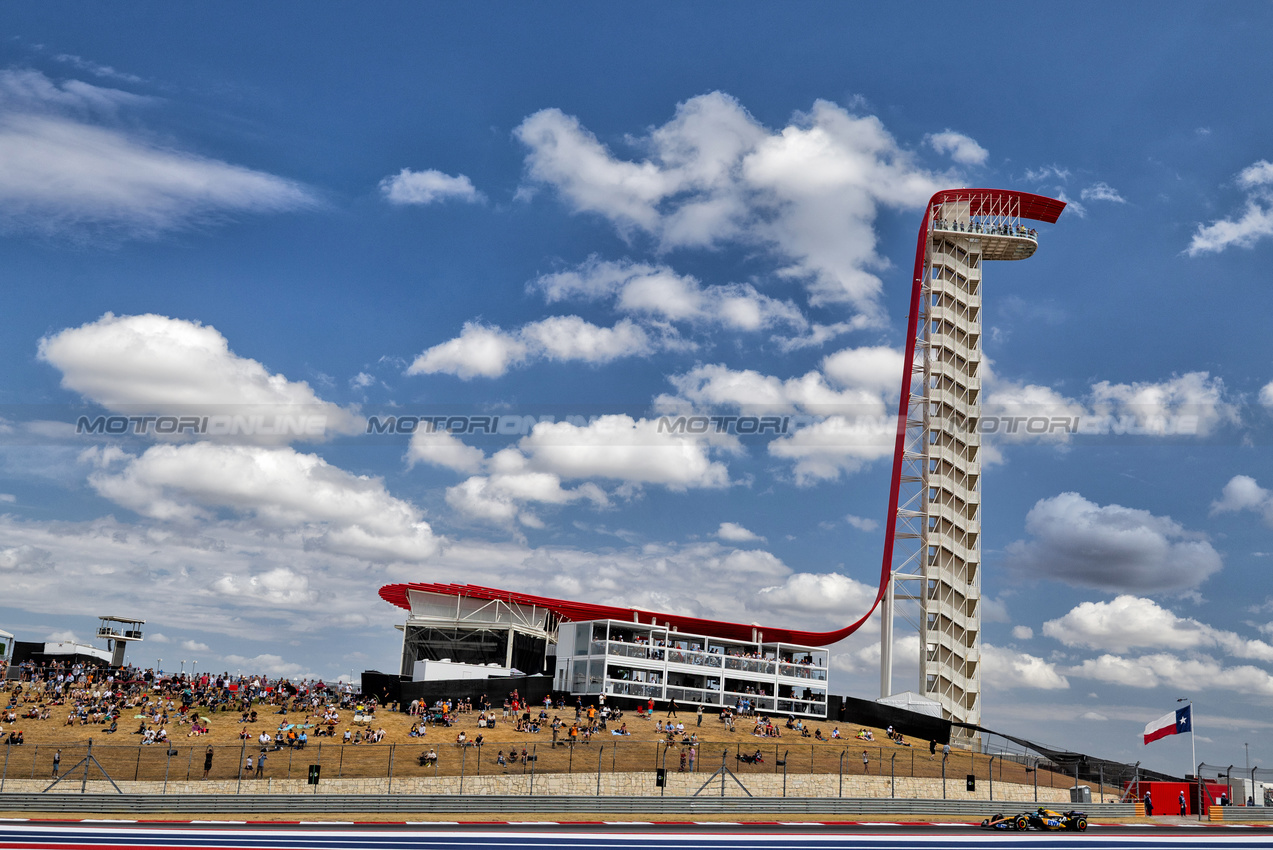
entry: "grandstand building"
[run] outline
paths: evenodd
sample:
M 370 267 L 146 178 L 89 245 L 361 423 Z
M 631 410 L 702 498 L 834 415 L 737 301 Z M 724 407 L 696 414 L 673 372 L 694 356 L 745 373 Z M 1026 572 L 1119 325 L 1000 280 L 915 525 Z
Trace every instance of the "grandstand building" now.
M 819 637 L 820 633 L 796 632 L 611 606 L 586 604 L 468 585 L 442 584 L 393 584 L 381 588 L 380 597 L 410 612 L 403 628 L 401 675 L 418 681 L 429 678 L 429 662 L 442 663 L 449 672 L 463 665 L 467 672 L 498 676 L 514 673 L 551 675 L 553 689 L 573 695 L 662 702 L 673 700 L 684 706 L 724 707 L 746 703 L 754 709 L 817 718 L 827 717 L 828 652 L 803 637 Z

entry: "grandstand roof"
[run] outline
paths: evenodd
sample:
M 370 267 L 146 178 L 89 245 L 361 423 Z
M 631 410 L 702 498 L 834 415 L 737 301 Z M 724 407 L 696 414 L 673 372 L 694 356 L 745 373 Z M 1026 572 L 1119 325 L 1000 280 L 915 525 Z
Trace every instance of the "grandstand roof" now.
M 756 639 L 754 632 L 759 632 L 761 641 L 768 643 L 785 643 L 806 646 L 824 646 L 843 638 L 843 630 L 831 632 L 811 632 L 705 619 L 632 608 L 577 602 L 489 588 L 469 584 L 415 583 L 400 583 L 383 586 L 379 591 L 380 598 L 410 612 L 409 591 L 415 591 L 541 607 L 550 610 L 564 621 L 575 622 L 604 619 L 621 620 L 649 625 L 673 627 L 678 631 L 737 641 L 752 641 Z

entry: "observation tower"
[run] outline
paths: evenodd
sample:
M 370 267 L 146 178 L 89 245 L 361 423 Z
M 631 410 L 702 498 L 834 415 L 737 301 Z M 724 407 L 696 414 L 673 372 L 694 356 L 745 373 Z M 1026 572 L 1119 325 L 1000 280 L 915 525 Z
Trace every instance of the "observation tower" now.
M 981 441 L 978 427 L 981 405 L 981 346 L 983 262 L 1028 259 L 1038 249 L 1038 234 L 1021 220 L 1055 223 L 1066 203 L 1033 194 L 991 189 L 962 189 L 939 192 L 928 203 L 918 235 L 883 560 L 881 615 L 881 697 L 892 696 L 894 617 L 899 599 L 911 602 L 902 613 L 920 633 L 919 693 L 940 703 L 947 718 L 960 723 L 979 724 L 981 711 Z

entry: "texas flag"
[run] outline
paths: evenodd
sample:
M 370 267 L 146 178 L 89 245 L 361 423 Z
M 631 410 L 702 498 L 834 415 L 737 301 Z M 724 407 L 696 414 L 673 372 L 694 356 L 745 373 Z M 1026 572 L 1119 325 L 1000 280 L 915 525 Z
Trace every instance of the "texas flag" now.
M 1186 706 L 1167 714 L 1146 725 L 1144 732 L 1144 741 L 1146 745 L 1151 742 L 1170 735 L 1192 732 L 1191 706 Z

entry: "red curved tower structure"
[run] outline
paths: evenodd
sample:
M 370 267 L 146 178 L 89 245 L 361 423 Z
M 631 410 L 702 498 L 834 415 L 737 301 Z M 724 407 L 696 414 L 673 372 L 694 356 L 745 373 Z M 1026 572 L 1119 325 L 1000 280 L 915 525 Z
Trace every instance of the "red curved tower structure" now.
M 469 585 L 418 583 L 385 585 L 379 592 L 383 599 L 410 611 L 412 592 L 501 604 L 547 612 L 562 622 L 607 619 L 667 626 L 672 629 L 742 641 L 774 641 L 812 647 L 828 646 L 853 634 L 881 607 L 881 696 L 892 695 L 893 616 L 898 598 L 917 603 L 920 640 L 919 691 L 925 696 L 939 701 L 947 718 L 972 725 L 980 721 L 980 532 L 981 286 L 984 261 L 1029 259 L 1038 247 L 1038 233 L 1022 224 L 1023 220 L 1055 223 L 1066 203 L 1029 193 L 990 189 L 955 189 L 936 193 L 926 205 L 917 240 L 884 545 L 877 594 L 871 606 L 859 619 L 839 630 L 814 632 L 708 620 L 639 609 L 588 604 Z
M 982 269 L 984 261 L 1029 259 L 1038 247 L 1037 233 L 1021 220 L 1055 223 L 1066 203 L 1034 194 L 992 189 L 957 189 L 936 193 L 926 206 L 917 241 L 886 530 L 877 604 L 881 606 L 881 697 L 892 694 L 893 619 L 898 598 L 918 603 L 919 693 L 940 702 L 947 718 L 971 724 L 980 722 L 981 532 L 981 442 L 980 438 Z

